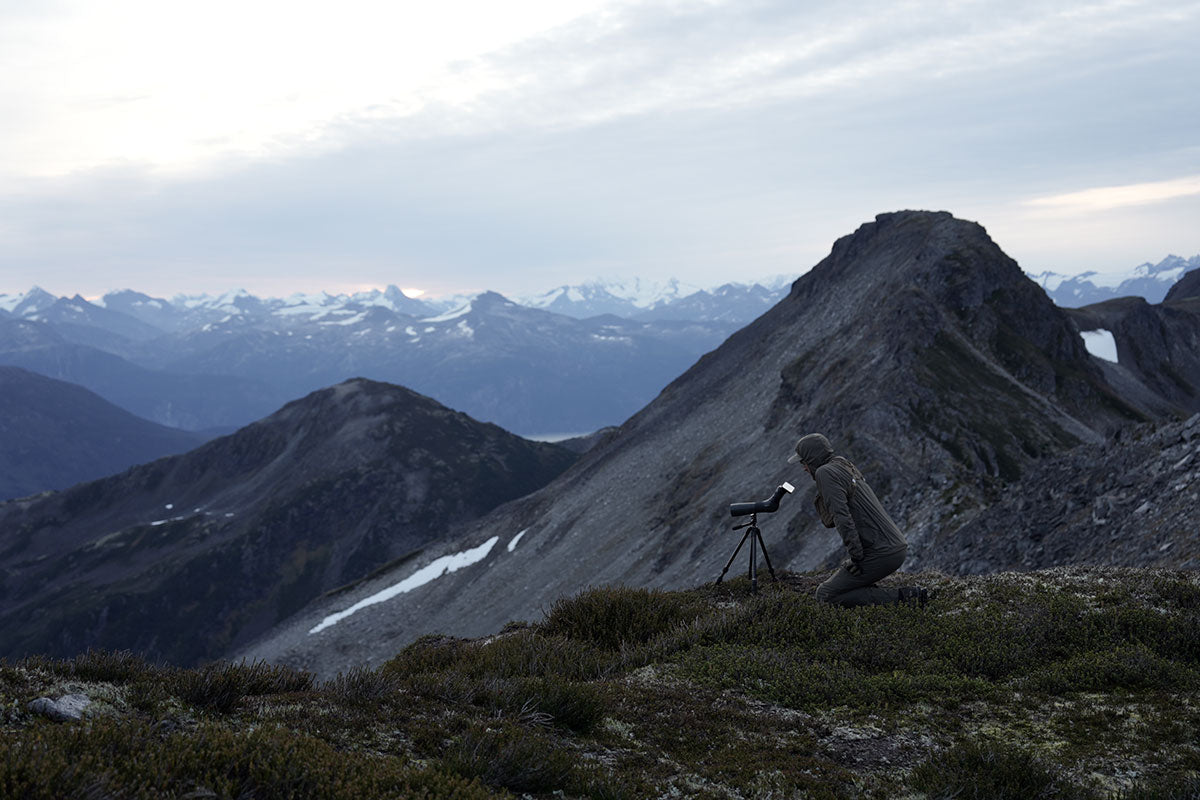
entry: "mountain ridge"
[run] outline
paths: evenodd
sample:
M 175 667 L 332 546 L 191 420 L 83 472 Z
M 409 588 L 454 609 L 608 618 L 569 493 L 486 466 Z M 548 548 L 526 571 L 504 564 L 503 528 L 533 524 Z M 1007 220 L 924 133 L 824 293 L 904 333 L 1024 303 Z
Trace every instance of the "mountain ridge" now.
M 0 504 L 0 565 L 4 570 L 0 634 L 5 656 L 35 652 L 67 654 L 95 646 L 143 651 L 181 664 L 218 656 L 234 644 L 260 632 L 307 601 L 426 546 L 481 513 L 538 488 L 576 459 L 576 455 L 555 445 L 530 442 L 445 407 L 408 389 L 356 378 L 292 402 L 263 420 L 191 451 L 47 496 Z

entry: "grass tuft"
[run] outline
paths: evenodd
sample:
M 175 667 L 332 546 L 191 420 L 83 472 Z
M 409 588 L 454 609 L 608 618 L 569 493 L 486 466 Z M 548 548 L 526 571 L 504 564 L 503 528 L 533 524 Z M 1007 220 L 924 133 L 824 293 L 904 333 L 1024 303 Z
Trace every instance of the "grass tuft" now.
M 541 627 L 542 633 L 549 636 L 561 636 L 574 640 L 590 642 L 609 650 L 618 650 L 623 646 L 644 644 L 678 626 L 691 622 L 709 610 L 707 602 L 701 597 L 685 593 L 623 587 L 602 587 L 588 590 L 572 597 L 561 599 L 553 605 Z
M 322 687 L 323 692 L 337 701 L 352 706 L 367 707 L 374 706 L 397 696 L 400 688 L 394 679 L 380 672 L 363 667 L 356 667 L 329 680 Z
M 475 723 L 452 742 L 442 760 L 447 769 L 454 773 L 468 777 L 477 777 L 485 783 L 519 792 L 535 792 L 550 791 L 567 783 L 573 772 L 576 759 L 568 752 L 555 746 L 549 738 L 537 731 L 509 722 Z
M 280 665 L 272 665 L 262 661 L 244 662 L 215 662 L 193 670 L 181 671 L 178 675 L 176 688 L 180 697 L 193 705 L 221 713 L 231 712 L 246 696 L 278 694 L 307 691 L 313 688 L 314 678 L 313 674 Z

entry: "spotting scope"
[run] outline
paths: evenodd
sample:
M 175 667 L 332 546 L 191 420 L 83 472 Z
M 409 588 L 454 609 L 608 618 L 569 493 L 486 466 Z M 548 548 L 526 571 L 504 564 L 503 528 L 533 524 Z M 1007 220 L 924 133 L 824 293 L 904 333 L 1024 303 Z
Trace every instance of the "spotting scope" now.
M 777 487 L 771 497 L 763 501 L 734 503 L 729 506 L 731 516 L 736 517 L 759 513 L 769 513 L 777 511 L 781 500 L 785 495 L 794 492 L 794 486 L 787 482 Z

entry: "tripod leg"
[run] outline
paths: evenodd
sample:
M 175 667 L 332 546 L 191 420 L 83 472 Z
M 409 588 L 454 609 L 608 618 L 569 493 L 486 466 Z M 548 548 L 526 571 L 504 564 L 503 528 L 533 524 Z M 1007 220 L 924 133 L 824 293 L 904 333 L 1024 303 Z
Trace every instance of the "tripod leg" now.
M 743 536 L 715 583 L 719 585 L 722 581 L 744 543 L 749 535 L 749 530 Z
M 761 532 L 756 531 L 758 537 L 759 545 L 771 576 L 773 580 L 777 580 L 777 578 L 772 567 L 767 550 L 761 536 Z
M 757 571 L 757 555 L 756 548 L 758 537 L 754 535 L 758 529 L 752 526 L 748 532 L 750 535 L 750 557 L 749 574 L 751 585 L 751 593 L 756 595 L 758 590 Z

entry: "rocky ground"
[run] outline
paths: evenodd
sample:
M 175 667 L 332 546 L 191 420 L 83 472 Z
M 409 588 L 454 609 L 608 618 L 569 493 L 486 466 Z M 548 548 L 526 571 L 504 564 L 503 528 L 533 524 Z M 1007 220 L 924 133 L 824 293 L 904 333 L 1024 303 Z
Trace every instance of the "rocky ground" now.
M 356 670 L 319 685 L 310 674 L 259 663 L 219 663 L 191 671 L 150 665 L 126 654 L 93 652 L 67 662 L 38 658 L 0 665 L 0 795 L 26 797 L 266 797 L 787 798 L 1168 798 L 1200 795 L 1200 582 L 1193 573 L 1158 569 L 1074 567 L 968 578 L 926 573 L 889 579 L 938 589 L 927 607 L 834 608 L 813 602 L 817 573 L 785 573 L 752 596 L 745 578 L 680 593 L 602 587 L 559 601 L 538 624 L 518 623 L 485 640 L 423 637 L 376 671 Z
M 1037 465 L 1017 484 L 1008 486 L 996 501 L 966 524 L 943 536 L 937 536 L 917 554 L 920 561 L 965 574 L 980 574 L 998 569 L 1032 569 L 1074 563 L 1195 569 L 1200 562 L 1200 413 L 1182 422 L 1130 429 L 1101 444 L 1084 445 Z

